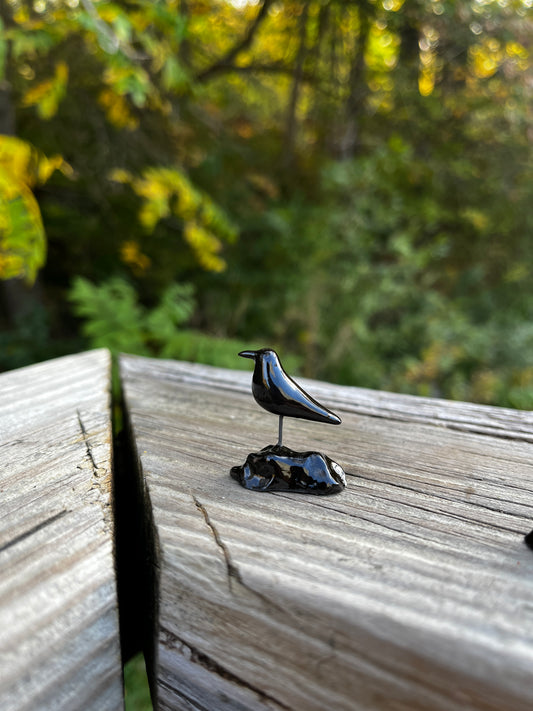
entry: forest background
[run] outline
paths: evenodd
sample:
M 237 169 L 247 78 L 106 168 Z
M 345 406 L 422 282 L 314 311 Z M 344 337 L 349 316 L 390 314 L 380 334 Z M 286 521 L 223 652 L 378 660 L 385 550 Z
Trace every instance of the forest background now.
M 123 0 L 6 0 L 0 10 L 0 370 L 91 347 L 240 367 L 238 349 L 271 344 L 300 374 L 348 384 L 526 408 L 533 408 L 533 152 L 533 0 Z

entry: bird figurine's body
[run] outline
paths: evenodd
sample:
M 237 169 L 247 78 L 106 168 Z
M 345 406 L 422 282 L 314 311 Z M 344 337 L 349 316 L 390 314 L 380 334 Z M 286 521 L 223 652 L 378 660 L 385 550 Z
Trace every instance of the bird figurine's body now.
M 277 446 L 282 446 L 282 429 L 284 416 L 299 418 L 332 424 L 341 424 L 341 418 L 319 403 L 301 388 L 284 370 L 277 354 L 274 350 L 265 348 L 256 351 L 248 350 L 240 352 L 238 356 L 254 359 L 255 365 L 252 381 L 252 393 L 257 403 L 266 410 L 279 416 L 279 436 Z

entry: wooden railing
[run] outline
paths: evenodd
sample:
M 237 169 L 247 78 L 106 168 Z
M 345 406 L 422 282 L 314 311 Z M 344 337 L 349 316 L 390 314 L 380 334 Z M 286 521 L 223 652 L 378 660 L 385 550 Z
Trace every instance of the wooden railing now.
M 287 419 L 284 440 L 294 449 L 326 451 L 348 472 L 348 488 L 330 497 L 248 492 L 229 477 L 229 468 L 277 437 L 277 419 L 257 407 L 250 393 L 251 374 L 185 363 L 121 356 L 122 417 L 129 436 L 113 459 L 110 355 L 99 349 L 0 375 L 0 710 L 117 709 L 123 708 L 121 630 L 124 654 L 144 643 L 156 709 L 245 709 L 441 711 L 461 710 L 530 711 L 533 707 L 533 553 L 523 541 L 533 526 L 533 413 L 406 396 L 300 380 L 308 392 L 343 416 L 340 428 Z

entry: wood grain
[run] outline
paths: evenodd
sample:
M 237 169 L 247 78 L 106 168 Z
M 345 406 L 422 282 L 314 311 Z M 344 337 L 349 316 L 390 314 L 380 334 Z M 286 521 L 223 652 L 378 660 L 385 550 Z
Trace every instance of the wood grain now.
M 297 379 L 304 388 L 315 394 L 317 398 L 329 401 L 331 405 L 353 413 L 409 422 L 417 422 L 459 430 L 533 442 L 533 412 L 499 407 L 488 407 L 479 404 L 422 397 L 361 388 L 335 385 L 302 377 Z M 212 367 L 193 363 L 175 362 L 172 371 L 167 377 L 182 382 L 246 393 L 250 393 L 250 376 L 245 372 Z M 154 376 L 166 371 L 165 360 L 153 363 L 152 369 Z
M 0 375 L 0 708 L 4 711 L 110 710 L 123 708 L 122 677 L 114 564 L 111 467 L 110 358 L 108 351 L 99 350 L 46 362 Z
M 248 452 L 275 441 L 278 420 L 255 405 L 250 392 L 251 374 L 126 356 L 120 360 L 124 394 L 154 537 L 152 568 L 156 579 L 155 682 L 158 709 L 246 709 L 434 711 L 531 711 L 533 704 L 533 556 L 522 540 L 533 524 L 533 422 L 530 413 L 386 394 L 302 381 L 313 395 L 340 414 L 344 423 L 339 427 L 286 419 L 285 440 L 290 448 L 324 450 L 348 472 L 348 488 L 337 496 L 319 498 L 297 494 L 248 492 L 228 477 L 231 465 L 242 463 Z

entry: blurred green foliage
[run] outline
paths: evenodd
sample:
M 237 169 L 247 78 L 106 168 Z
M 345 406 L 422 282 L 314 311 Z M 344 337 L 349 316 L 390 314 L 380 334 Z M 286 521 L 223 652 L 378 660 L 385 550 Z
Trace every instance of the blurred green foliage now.
M 124 664 L 124 689 L 125 711 L 152 711 L 153 708 L 151 700 L 149 687 L 146 672 L 144 657 L 141 652 Z
M 531 114 L 533 7 L 522 0 L 440 0 L 348 2 L 341 0 L 261 0 L 244 4 L 221 0 L 137 0 L 133 3 L 103 0 L 8 0 L 0 10 L 0 134 L 14 134 L 32 155 L 52 156 L 45 185 L 31 178 L 31 165 L 0 151 L 2 171 L 18 176 L 18 182 L 0 182 L 0 218 L 17 199 L 33 222 L 0 220 L 0 276 L 15 277 L 8 245 L 17 245 L 18 275 L 31 278 L 49 253 L 30 294 L 17 279 L 0 283 L 0 368 L 8 368 L 88 345 L 239 368 L 238 349 L 273 344 L 294 357 L 305 375 L 351 384 L 526 408 L 533 408 L 533 283 L 531 268 L 533 229 L 533 168 Z
M 107 347 L 114 353 L 124 352 L 148 355 L 151 342 L 156 347 L 160 344 L 167 344 L 179 326 L 190 317 L 194 306 L 191 287 L 186 285 L 171 284 L 163 293 L 160 303 L 149 312 L 139 304 L 134 288 L 124 280 L 116 277 L 98 286 L 79 276 L 74 280 L 69 296 L 74 306 L 75 313 L 84 319 L 82 330 L 84 334 L 90 341 L 92 348 Z
M 158 304 L 150 310 L 142 306 L 132 285 L 123 278 L 115 277 L 97 285 L 82 277 L 76 277 L 69 292 L 69 298 L 73 305 L 74 313 L 82 319 L 81 330 L 91 348 L 107 347 L 115 355 L 122 352 L 140 355 L 187 360 L 225 367 L 247 369 L 246 362 L 236 358 L 238 351 L 251 347 L 249 342 L 226 338 L 220 338 L 182 327 L 190 318 L 195 308 L 192 285 L 171 283 L 164 291 Z M 289 356 L 288 363 L 296 367 L 297 359 Z
M 460 210 L 452 210 L 440 192 L 437 181 L 468 182 L 461 164 L 442 167 L 417 159 L 410 146 L 396 136 L 368 156 L 348 162 L 328 164 L 322 173 L 322 204 L 290 207 L 277 214 L 285 240 L 304 233 L 313 247 L 299 256 L 299 266 L 305 278 L 298 283 L 300 294 L 292 296 L 310 310 L 300 312 L 292 327 L 314 339 L 312 346 L 317 352 L 314 369 L 321 377 L 399 391 L 503 404 L 513 407 L 529 407 L 533 402 L 533 375 L 531 355 L 533 340 L 533 295 L 528 288 L 517 290 L 527 277 L 529 267 L 504 251 L 493 265 L 490 252 L 482 256 L 478 249 L 468 258 L 463 245 L 473 238 L 473 225 L 489 238 L 490 247 L 497 250 L 499 230 L 491 230 L 490 206 L 477 207 L 475 190 L 466 185 Z

